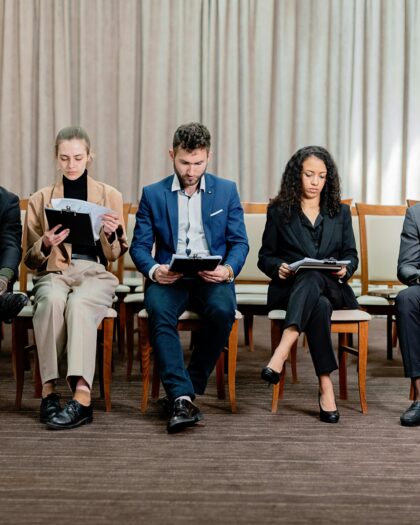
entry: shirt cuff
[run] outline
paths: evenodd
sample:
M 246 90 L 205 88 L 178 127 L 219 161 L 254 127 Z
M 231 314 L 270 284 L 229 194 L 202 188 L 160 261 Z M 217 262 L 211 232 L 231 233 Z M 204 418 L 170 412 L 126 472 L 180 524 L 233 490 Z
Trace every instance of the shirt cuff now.
M 149 271 L 149 277 L 153 282 L 157 282 L 156 279 L 153 278 L 153 275 L 156 269 L 161 265 L 157 264 L 156 264 L 152 266 L 152 267 Z

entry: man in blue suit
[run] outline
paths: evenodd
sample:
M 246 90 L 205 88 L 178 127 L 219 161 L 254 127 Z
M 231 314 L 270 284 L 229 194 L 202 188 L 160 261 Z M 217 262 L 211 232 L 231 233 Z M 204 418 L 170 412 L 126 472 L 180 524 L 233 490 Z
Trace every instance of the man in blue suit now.
M 173 146 L 169 153 L 174 165 L 174 174 L 154 184 L 144 187 L 136 218 L 136 223 L 130 254 L 137 267 L 149 280 L 145 295 L 145 306 L 148 312 L 151 339 L 158 365 L 160 377 L 171 405 L 171 414 L 167 427 L 169 433 L 177 432 L 198 422 L 202 416 L 197 406 L 192 403 L 197 394 L 203 394 L 209 377 L 228 338 L 235 316 L 236 305 L 233 281 L 243 266 L 249 248 L 243 218 L 243 212 L 236 187 L 233 182 L 219 178 L 206 172 L 210 156 L 211 137 L 207 128 L 198 122 L 179 126 L 174 135 Z M 183 351 L 177 329 L 178 317 L 187 309 L 193 309 L 206 319 L 206 324 L 192 353 L 188 368 L 184 367 Z M 192 256 L 220 255 L 222 260 L 215 270 L 199 272 L 193 277 L 170 271 L 169 264 L 173 254 Z

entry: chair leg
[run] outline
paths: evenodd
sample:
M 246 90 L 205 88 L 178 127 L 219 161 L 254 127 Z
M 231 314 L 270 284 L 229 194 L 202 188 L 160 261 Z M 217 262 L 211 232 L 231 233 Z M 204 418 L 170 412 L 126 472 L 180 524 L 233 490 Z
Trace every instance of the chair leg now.
M 291 358 L 290 356 L 291 361 L 292 379 L 292 383 L 294 384 L 299 383 L 298 377 L 297 374 L 297 351 L 298 341 L 296 340 L 291 349 Z
M 34 389 L 34 397 L 39 399 L 42 395 L 42 383 L 40 375 L 39 361 L 36 347 L 36 343 L 34 346 L 33 367 Z
M 279 398 L 280 399 L 283 397 L 285 380 L 286 368 L 286 363 L 284 363 L 280 378 L 279 384 L 273 386 L 272 397 L 272 413 L 277 412 Z M 271 322 L 271 344 L 272 354 L 280 342 L 283 329 L 283 324 L 281 321 L 273 320 Z
M 223 349 L 217 361 L 216 366 L 216 375 L 217 395 L 218 399 L 225 399 L 225 388 L 224 379 L 225 357 L 225 352 Z
M 26 328 L 20 318 L 16 318 L 13 322 L 12 327 L 12 359 L 16 382 L 16 391 L 15 406 L 17 410 L 20 410 L 22 401 L 24 378 L 24 335 Z
M 393 348 L 392 339 L 393 341 L 392 332 L 392 313 L 391 315 L 387 315 L 387 360 L 392 360 L 393 358 Z
M 153 366 L 152 390 L 152 399 L 156 400 L 159 398 L 160 384 L 160 380 L 157 363 L 156 364 L 156 359 L 154 359 Z
M 238 335 L 238 320 L 235 320 L 232 327 L 229 337 L 228 348 L 228 382 L 229 396 L 231 408 L 231 413 L 237 413 L 236 394 L 236 371 L 237 357 Z
M 358 377 L 360 400 L 361 407 L 363 415 L 367 413 L 368 409 L 366 398 L 366 378 L 367 364 L 368 342 L 368 321 L 364 321 L 359 323 L 359 337 L 358 360 Z
M 141 359 L 142 392 L 142 396 L 140 408 L 141 412 L 144 413 L 146 412 L 148 403 L 148 394 L 150 379 L 150 362 L 151 346 L 149 340 L 148 323 L 148 319 L 139 319 L 139 327 L 140 331 L 138 340 L 139 342 L 139 351 Z
M 119 303 L 118 318 L 118 328 L 119 326 L 118 335 L 118 353 L 122 356 L 124 355 L 125 345 L 125 341 L 126 319 L 126 305 L 121 298 Z
M 346 345 L 347 341 L 346 334 L 339 333 L 338 357 L 339 365 L 339 398 L 343 400 L 347 400 L 347 356 L 346 352 L 342 350 L 342 347 Z
M 250 353 L 254 351 L 253 330 L 253 326 L 254 316 L 250 314 L 245 314 L 244 317 L 244 324 L 245 340 L 245 344 L 249 346 Z
M 103 386 L 105 401 L 105 407 L 107 412 L 111 411 L 111 394 L 110 392 L 111 388 L 112 366 L 112 344 L 113 338 L 114 318 L 105 318 L 103 321 Z
M 126 381 L 131 381 L 131 376 L 133 363 L 134 347 L 134 319 L 135 311 L 131 306 L 125 305 L 125 313 L 126 331 L 127 345 L 126 343 L 127 356 Z

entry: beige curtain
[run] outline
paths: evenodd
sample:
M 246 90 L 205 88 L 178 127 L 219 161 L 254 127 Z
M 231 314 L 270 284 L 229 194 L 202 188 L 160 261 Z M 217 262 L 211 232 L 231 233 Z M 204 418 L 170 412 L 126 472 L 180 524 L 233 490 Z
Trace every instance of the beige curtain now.
M 51 182 L 55 175 L 53 145 L 56 132 L 62 127 L 77 122 L 89 131 L 97 155 L 92 170 L 94 176 L 119 188 L 127 202 L 137 200 L 144 185 L 159 180 L 172 171 L 167 155 L 174 129 L 181 123 L 200 119 L 212 131 L 214 156 L 209 170 L 237 182 L 243 200 L 265 201 L 277 192 L 284 164 L 297 148 L 310 144 L 322 144 L 334 154 L 342 177 L 343 196 L 374 203 L 401 203 L 406 197 L 420 198 L 420 1 L 411 0 L 0 0 L 0 183 L 23 197 Z

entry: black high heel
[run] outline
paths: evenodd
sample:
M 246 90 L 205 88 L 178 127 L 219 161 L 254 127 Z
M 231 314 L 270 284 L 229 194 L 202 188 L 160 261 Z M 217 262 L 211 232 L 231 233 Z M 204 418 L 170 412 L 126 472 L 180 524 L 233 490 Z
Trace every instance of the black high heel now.
M 331 423 L 336 423 L 339 421 L 340 415 L 337 409 L 333 411 L 326 411 L 322 409 L 320 401 L 321 394 L 318 391 L 318 398 L 320 413 L 320 419 L 322 422 Z
M 269 383 L 274 385 L 278 383 L 279 383 L 281 374 L 277 372 L 269 367 L 266 367 L 262 369 L 261 374 L 261 378 Z

